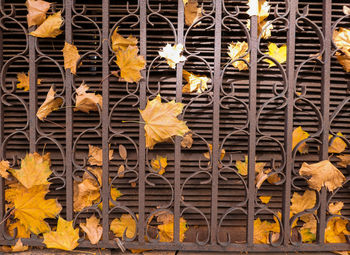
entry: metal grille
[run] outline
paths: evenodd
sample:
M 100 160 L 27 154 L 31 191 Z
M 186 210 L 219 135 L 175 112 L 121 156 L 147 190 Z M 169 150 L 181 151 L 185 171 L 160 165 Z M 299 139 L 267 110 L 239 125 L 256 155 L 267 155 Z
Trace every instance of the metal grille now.
M 328 220 L 333 217 L 327 210 L 329 202 L 343 200 L 345 205 L 342 211 L 345 218 L 350 215 L 348 177 L 343 187 L 331 193 L 323 189 L 317 194 L 317 206 L 304 214 L 317 211 L 317 241 L 311 244 L 299 242 L 291 228 L 292 221 L 289 217 L 291 195 L 307 187 L 306 181 L 297 174 L 302 162 L 310 163 L 329 158 L 336 162 L 334 155 L 328 155 L 328 136 L 341 131 L 346 137 L 350 138 L 349 97 L 349 77 L 335 59 L 336 50 L 331 40 L 333 31 L 341 26 L 349 27 L 350 18 L 342 13 L 343 1 L 321 0 L 308 1 L 304 0 L 269 1 L 272 7 L 269 19 L 275 28 L 269 41 L 257 37 L 258 26 L 256 15 L 250 18 L 251 29 L 246 28 L 246 1 L 220 0 L 203 0 L 203 14 L 200 25 L 188 27 L 184 23 L 183 1 L 162 0 L 96 1 L 77 0 L 55 1 L 52 11 L 62 10 L 65 21 L 64 34 L 54 39 L 38 39 L 28 35 L 24 1 L 0 0 L 1 123 L 0 136 L 2 158 L 10 161 L 15 167 L 26 152 L 43 151 L 51 152 L 53 173 L 49 197 L 58 198 L 63 207 L 61 215 L 77 224 L 92 213 L 102 218 L 103 238 L 98 247 L 119 248 L 109 229 L 110 221 L 124 213 L 130 214 L 137 221 L 137 233 L 132 239 L 126 238 L 122 244 L 127 248 L 206 251 L 329 251 L 350 249 L 349 243 L 324 244 L 324 231 Z M 193 133 L 194 141 L 192 149 L 182 149 L 181 138 L 176 137 L 173 144 L 159 144 L 152 150 L 146 149 L 143 124 L 124 124 L 122 120 L 140 120 L 138 109 L 144 109 L 148 98 L 154 98 L 159 92 L 164 100 L 174 100 L 187 104 L 182 116 Z M 142 71 L 143 78 L 138 85 L 125 83 L 108 75 L 116 68 L 110 44 L 110 35 L 117 26 L 122 35 L 131 34 L 139 38 L 140 53 L 147 61 L 146 69 Z M 73 183 L 86 171 L 88 144 L 99 145 L 103 150 L 103 175 L 101 189 L 103 209 L 93 206 L 78 213 L 73 212 Z M 83 81 L 104 97 L 101 111 L 88 114 L 72 111 L 75 90 Z M 253 244 L 254 218 L 271 219 L 282 211 L 281 232 L 278 240 L 269 245 Z M 158 211 L 170 211 L 174 216 L 174 240 L 170 243 L 159 243 L 150 232 L 149 221 Z M 249 70 L 240 72 L 228 62 L 227 47 L 231 41 L 248 41 L 250 58 Z M 64 107 L 50 115 L 49 121 L 43 122 L 36 119 L 36 112 L 52 83 L 64 101 Z M 211 78 L 208 90 L 201 94 L 182 94 L 182 69 L 204 74 Z M 168 43 L 183 43 L 187 62 L 178 64 L 174 71 L 158 58 L 158 51 Z M 75 44 L 80 51 L 82 64 L 75 76 L 64 70 L 62 51 L 64 41 Z M 268 41 L 287 44 L 287 62 L 270 69 L 265 62 Z M 255 160 L 266 163 L 282 180 L 274 185 L 265 182 L 258 191 L 255 186 Z M 301 155 L 292 149 L 292 130 L 301 125 L 312 134 L 307 140 L 310 145 L 309 154 Z M 161 176 L 151 171 L 150 160 L 157 154 L 168 156 L 168 165 L 165 175 Z M 30 92 L 16 90 L 16 72 L 30 72 Z M 117 156 L 112 160 L 108 159 L 109 143 L 115 151 L 121 143 L 128 149 L 128 159 L 124 160 Z M 248 176 L 240 176 L 235 166 L 235 160 L 244 160 L 244 155 L 249 155 Z M 184 243 L 179 241 L 179 217 L 187 219 L 189 227 Z M 109 208 L 110 185 L 117 187 L 124 195 Z M 0 245 L 8 245 L 16 242 L 1 225 Z M 0 219 L 5 215 L 4 196 L 5 183 L 3 179 L 0 183 Z M 33 236 L 22 243 L 37 246 L 42 246 L 40 237 Z M 271 195 L 273 200 L 267 205 L 261 204 L 257 196 Z M 125 176 L 119 179 L 117 172 L 121 163 L 126 166 Z M 213 152 L 209 161 L 202 156 L 209 148 L 212 143 Z M 82 238 L 80 247 L 91 247 L 90 243 Z M 225 149 L 227 155 L 220 160 L 221 149 Z M 41 85 L 34 86 L 37 78 L 43 79 Z M 323 55 L 321 61 L 311 54 Z M 348 176 L 347 168 L 341 171 Z

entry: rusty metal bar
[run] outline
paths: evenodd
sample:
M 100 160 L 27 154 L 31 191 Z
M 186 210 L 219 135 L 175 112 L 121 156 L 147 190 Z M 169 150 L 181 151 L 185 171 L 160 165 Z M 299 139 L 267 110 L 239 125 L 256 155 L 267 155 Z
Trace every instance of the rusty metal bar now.
M 174 171 L 175 171 L 174 182 L 174 193 L 175 191 L 174 200 L 174 242 L 179 244 L 180 224 L 180 211 L 181 189 L 181 176 L 180 178 L 181 170 L 181 150 L 180 137 L 175 137 L 175 143 L 174 162 L 175 166 Z M 177 44 L 184 44 L 184 5 L 183 0 L 178 0 L 178 20 L 177 33 L 178 31 L 177 40 Z M 176 102 L 181 103 L 182 101 L 182 79 L 183 63 L 178 63 L 176 71 Z
M 138 231 L 138 240 L 142 245 L 145 241 L 145 185 L 145 134 L 143 121 L 140 116 L 139 135 L 139 155 L 138 159 L 139 167 L 139 176 L 138 204 L 139 218 Z M 147 21 L 146 23 L 147 15 L 147 0 L 139 0 L 140 8 L 140 39 L 139 37 L 140 45 L 140 53 L 146 61 L 147 49 Z M 141 71 L 141 76 L 145 78 L 140 81 L 140 109 L 144 109 L 146 105 L 146 79 L 145 81 L 147 67 Z
M 248 153 L 248 211 L 247 234 L 247 245 L 252 246 L 254 242 L 253 238 L 254 232 L 254 218 L 255 196 L 255 166 L 256 144 L 256 106 L 257 74 L 257 35 L 258 31 L 257 24 L 257 16 L 251 16 L 250 40 L 249 44 L 250 48 L 250 61 L 249 84 L 249 111 L 248 115 L 249 121 L 249 130 Z
M 73 168 L 72 163 L 73 129 L 73 124 L 72 101 L 72 87 L 74 83 L 74 76 L 68 69 L 66 72 L 65 88 L 66 116 L 66 177 L 66 214 L 67 220 L 73 220 L 73 196 L 74 198 L 73 189 L 72 170 Z M 69 0 L 66 0 L 65 5 L 65 39 L 67 43 L 72 43 L 72 14 L 72 8 L 73 2 Z
M 324 63 L 322 66 L 322 73 L 321 96 L 321 109 L 323 121 L 323 130 L 321 138 L 322 144 L 320 150 L 321 154 L 320 156 L 320 160 L 324 160 L 328 159 L 328 150 L 329 128 L 330 123 L 329 119 L 330 103 L 330 80 L 331 62 L 332 30 L 332 0 L 323 0 L 323 20 L 324 46 L 324 50 L 323 59 Z M 317 241 L 320 245 L 324 243 L 324 232 L 326 225 L 327 196 L 327 191 L 325 187 L 322 187 L 320 194 L 320 208 L 318 212 L 319 214 L 319 223 L 317 229 Z
M 109 238 L 109 213 L 108 215 L 109 207 L 109 146 L 108 142 L 109 136 L 109 78 L 104 78 L 109 76 L 109 0 L 103 0 L 102 5 L 102 68 L 102 75 L 103 79 L 102 86 L 102 95 L 103 99 L 102 106 L 102 147 L 103 155 L 102 178 L 102 194 L 101 194 L 103 206 L 102 210 L 103 242 L 107 242 Z
M 221 152 L 219 150 L 219 134 L 220 112 L 220 100 L 221 76 L 221 32 L 222 10 L 222 1 L 215 1 L 215 34 L 214 65 L 214 74 L 213 89 L 214 95 L 213 102 L 213 120 L 212 155 L 212 175 L 211 218 L 211 237 L 210 241 L 212 245 L 217 243 L 217 227 L 218 221 L 217 217 L 218 209 L 218 166 L 219 156 Z
M 5 190 L 4 179 L 0 177 L 0 219 L 3 219 L 5 211 Z M 2 70 L 4 62 L 3 51 L 4 53 L 3 46 L 3 31 L 4 30 L 0 29 L 0 71 Z M 4 124 L 0 125 L 0 142 L 1 148 L 4 138 Z M 0 100 L 0 117 L 1 123 L 4 123 L 4 111 L 3 104 Z M 4 150 L 0 149 L 0 157 L 5 160 L 5 155 Z M 5 227 L 4 229 L 5 225 L 1 223 L 0 228 L 1 233 L 4 233 Z M 0 0 L 0 9 L 3 10 L 4 6 L 4 0 Z M 2 98 L 3 92 L 1 87 L 0 90 L 0 98 Z M 0 234 L 0 240 L 4 240 L 4 235 Z M 0 11 L 0 19 L 2 15 Z
M 292 148 L 293 119 L 294 98 L 295 85 L 295 44 L 296 22 L 296 16 L 298 5 L 298 0 L 290 1 L 289 22 L 289 27 L 287 35 L 287 51 L 288 49 L 286 65 L 288 84 L 287 99 L 287 103 L 285 115 L 285 133 L 284 142 L 286 154 L 285 181 L 283 195 L 283 216 L 284 236 L 283 243 L 286 247 L 289 243 L 290 237 L 290 210 L 291 188 L 291 179 L 293 167 Z
M 35 47 L 37 42 L 37 38 L 33 36 L 29 35 L 29 82 L 30 86 L 29 91 L 29 126 L 30 152 L 32 153 L 36 151 L 36 134 L 37 136 L 36 130 L 37 120 L 36 116 L 37 102 L 37 97 L 36 78 L 37 74 L 36 57 L 36 51 Z M 35 31 L 35 27 L 30 27 L 29 32 Z

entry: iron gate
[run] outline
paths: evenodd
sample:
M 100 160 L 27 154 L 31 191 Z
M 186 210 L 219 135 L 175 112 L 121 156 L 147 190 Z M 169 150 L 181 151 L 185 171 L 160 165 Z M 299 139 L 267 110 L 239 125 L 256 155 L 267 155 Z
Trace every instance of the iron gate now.
M 341 26 L 349 27 L 350 18 L 342 12 L 344 2 L 340 0 L 304 0 L 268 1 L 272 7 L 269 18 L 274 27 L 270 41 L 287 44 L 287 59 L 285 64 L 270 68 L 264 63 L 267 41 L 258 36 L 258 21 L 256 16 L 248 17 L 246 1 L 220 0 L 207 0 L 199 1 L 203 8 L 200 25 L 185 26 L 183 0 L 75 1 L 57 1 L 51 8 L 53 12 L 61 10 L 64 18 L 64 34 L 54 39 L 40 39 L 28 35 L 24 1 L 1 0 L 0 9 L 1 123 L 1 156 L 15 166 L 26 152 L 43 151 L 51 152 L 53 174 L 49 197 L 58 198 L 63 207 L 61 216 L 78 224 L 85 215 L 97 214 L 102 220 L 103 236 L 98 247 L 119 248 L 109 230 L 110 221 L 124 213 L 130 214 L 137 222 L 137 234 L 132 238 L 125 238 L 121 245 L 130 249 L 146 249 L 212 251 L 329 251 L 350 249 L 349 243 L 330 244 L 324 242 L 326 222 L 333 217 L 327 210 L 329 202 L 341 200 L 345 203 L 342 213 L 346 218 L 349 214 L 347 168 L 341 169 L 347 179 L 342 187 L 329 194 L 324 188 L 317 194 L 317 202 L 314 208 L 301 214 L 317 213 L 317 240 L 312 243 L 300 243 L 291 231 L 290 206 L 292 194 L 307 187 L 305 180 L 299 176 L 298 171 L 302 162 L 315 162 L 325 159 L 337 160 L 328 151 L 329 133 L 334 135 L 340 130 L 345 137 L 350 137 L 349 98 L 350 77 L 336 61 L 336 49 L 331 39 L 334 30 Z M 159 92 L 164 99 L 186 103 L 182 116 L 192 131 L 194 141 L 191 149 L 181 148 L 181 138 L 176 137 L 173 143 L 162 144 L 151 150 L 146 150 L 143 123 L 122 123 L 123 120 L 141 121 L 137 109 L 144 109 L 148 98 L 154 98 Z M 147 60 L 146 69 L 141 72 L 143 78 L 137 85 L 125 83 L 108 74 L 116 68 L 109 38 L 117 26 L 124 35 L 132 34 L 139 39 L 140 54 Z M 102 211 L 95 205 L 80 212 L 73 211 L 73 184 L 86 169 L 88 144 L 100 145 L 103 152 L 103 170 L 101 187 Z M 84 81 L 103 96 L 103 104 L 99 112 L 87 114 L 73 111 L 75 90 Z M 162 210 L 174 214 L 174 241 L 163 244 L 150 236 L 147 226 L 153 215 Z M 254 218 L 271 219 L 278 211 L 282 212 L 280 223 L 281 233 L 277 241 L 270 244 L 254 244 Z M 248 41 L 250 58 L 248 71 L 237 71 L 228 60 L 227 47 L 231 41 Z M 194 72 L 203 72 L 211 79 L 208 90 L 200 94 L 182 94 L 183 77 L 181 72 L 185 69 Z M 50 120 L 42 122 L 36 119 L 36 112 L 51 85 L 55 85 L 58 96 L 64 100 L 64 107 L 50 115 Z M 187 60 L 172 70 L 158 58 L 158 51 L 167 43 L 182 43 Z M 82 64 L 75 76 L 64 70 L 62 52 L 64 41 L 75 44 L 80 51 Z M 255 159 L 266 163 L 281 179 L 274 185 L 267 183 L 257 190 L 255 184 Z M 292 150 L 292 133 L 294 128 L 301 125 L 309 131 L 309 154 L 302 155 Z M 42 80 L 40 85 L 30 86 L 29 93 L 16 89 L 16 73 L 29 71 L 30 84 L 35 84 L 38 77 Z M 151 171 L 150 160 L 157 154 L 167 155 L 168 167 L 164 176 Z M 127 148 L 128 158 L 107 159 L 109 147 L 116 149 L 121 143 Z M 235 160 L 244 160 L 244 154 L 249 156 L 247 177 L 239 175 L 235 166 Z M 113 207 L 109 207 L 110 185 L 116 185 L 123 194 L 115 203 Z M 179 218 L 184 216 L 189 226 L 184 243 L 179 240 Z M 1 227 L 0 245 L 14 244 L 16 240 L 7 233 L 3 223 Z M 4 179 L 0 183 L 1 218 L 5 216 Z M 40 237 L 33 236 L 22 242 L 35 246 L 43 246 Z M 272 195 L 272 201 L 266 205 L 261 203 L 257 196 Z M 214 152 L 208 161 L 201 155 L 208 151 L 210 143 Z M 123 179 L 117 173 L 121 163 L 126 169 Z M 80 247 L 95 247 L 86 240 L 80 240 Z M 225 157 L 220 159 L 221 149 L 226 151 Z M 249 30 L 245 22 L 249 17 L 251 26 Z

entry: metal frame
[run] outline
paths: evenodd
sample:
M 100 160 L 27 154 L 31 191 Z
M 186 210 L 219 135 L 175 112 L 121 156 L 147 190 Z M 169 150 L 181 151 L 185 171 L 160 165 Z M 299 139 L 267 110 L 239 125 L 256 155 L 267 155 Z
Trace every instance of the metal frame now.
M 291 224 L 297 217 L 289 218 L 292 188 L 298 188 L 294 181 L 300 178 L 294 166 L 296 150 L 292 150 L 293 117 L 296 102 L 302 101 L 314 108 L 322 124 L 317 132 L 306 140 L 320 143 L 320 160 L 328 159 L 328 135 L 334 133 L 329 126 L 347 102 L 347 98 L 330 117 L 330 81 L 331 59 L 334 54 L 331 38 L 334 30 L 344 17 L 332 24 L 332 0 L 323 0 L 323 25 L 322 30 L 308 18 L 308 8 L 300 11 L 297 0 L 285 0 L 286 10 L 282 13 L 276 7 L 275 18 L 271 22 L 284 22 L 287 33 L 287 47 L 288 51 L 286 68 L 275 62 L 284 80 L 282 91 L 275 91 L 275 97 L 268 100 L 260 109 L 257 105 L 257 82 L 258 64 L 264 59 L 271 59 L 260 50 L 261 37 L 257 36 L 258 27 L 256 15 L 250 18 L 250 32 L 238 17 L 243 11 L 237 8 L 235 12 L 228 11 L 223 0 L 213 0 L 211 10 L 203 11 L 203 16 L 197 23 L 205 19 L 211 20 L 213 25 L 209 29 L 215 30 L 214 55 L 215 59 L 213 69 L 209 66 L 205 59 L 185 48 L 187 58 L 195 58 L 207 65 L 214 85 L 200 97 L 208 97 L 213 110 L 212 139 L 213 151 L 209 167 L 204 168 L 199 165 L 199 169 L 184 182 L 181 181 L 181 139 L 176 136 L 174 147 L 174 185 L 165 179 L 170 186 L 173 197 L 168 206 L 162 207 L 149 214 L 145 210 L 145 196 L 148 179 L 156 173 L 146 171 L 149 167 L 145 142 L 143 124 L 139 124 L 139 133 L 138 144 L 111 126 L 111 116 L 109 100 L 110 79 L 103 79 L 102 86 L 103 106 L 100 112 L 100 123 L 96 126 L 86 130 L 76 138 L 73 137 L 73 92 L 76 87 L 75 78 L 69 71 L 64 72 L 62 66 L 55 60 L 43 53 L 38 46 L 38 38 L 26 35 L 27 45 L 25 50 L 4 63 L 2 56 L 2 33 L 6 28 L 6 19 L 18 24 L 27 35 L 27 30 L 16 18 L 14 6 L 10 12 L 3 7 L 10 1 L 0 0 L 0 35 L 1 97 L 0 112 L 3 120 L 6 97 L 13 97 L 20 102 L 27 111 L 27 124 L 6 137 L 4 135 L 4 125 L 0 126 L 1 156 L 6 159 L 6 144 L 11 137 L 18 134 L 27 137 L 30 152 L 36 151 L 38 142 L 43 139 L 50 139 L 63 153 L 65 168 L 62 174 L 55 173 L 52 179 L 62 181 L 66 194 L 66 219 L 76 222 L 80 213 L 73 213 L 73 182 L 77 177 L 77 172 L 87 171 L 84 167 L 75 161 L 75 150 L 80 138 L 85 134 L 91 132 L 101 137 L 103 153 L 103 172 L 101 193 L 103 210 L 99 211 L 97 205 L 83 210 L 85 212 L 96 212 L 103 221 L 103 238 L 98 247 L 119 248 L 116 242 L 110 238 L 109 231 L 110 215 L 116 210 L 121 210 L 131 215 L 137 222 L 137 235 L 131 239 L 127 238 L 123 241 L 124 248 L 201 251 L 248 251 L 261 252 L 320 251 L 349 250 L 350 244 L 324 244 L 324 230 L 331 215 L 327 215 L 328 204 L 336 192 L 329 194 L 323 188 L 318 195 L 318 202 L 313 211 L 318 211 L 318 239 L 313 245 L 290 241 Z M 77 17 L 85 18 L 98 28 L 101 36 L 98 48 L 82 55 L 82 59 L 89 55 L 93 54 L 102 58 L 102 77 L 108 77 L 113 57 L 113 53 L 109 44 L 111 34 L 114 28 L 128 17 L 134 17 L 138 20 L 134 25 L 140 27 L 139 42 L 140 54 L 148 60 L 147 68 L 141 72 L 143 77 L 135 91 L 131 91 L 128 96 L 135 97 L 139 103 L 137 107 L 143 109 L 146 105 L 148 97 L 152 98 L 160 91 L 160 87 L 154 92 L 149 85 L 150 73 L 159 57 L 150 60 L 147 56 L 147 27 L 153 24 L 149 18 L 156 16 L 168 24 L 174 35 L 174 42 L 186 44 L 189 32 L 195 24 L 185 30 L 183 0 L 178 0 L 177 28 L 163 13 L 161 3 L 157 8 L 147 0 L 139 0 L 135 9 L 127 7 L 124 18 L 120 20 L 110 30 L 110 0 L 102 0 L 102 27 L 85 16 L 85 9 L 76 10 L 74 0 L 64 0 L 62 12 L 65 20 L 65 41 L 70 43 L 74 41 L 72 28 Z M 36 84 L 38 63 L 45 58 L 55 63 L 63 76 L 64 88 L 57 94 L 65 100 L 66 138 L 64 149 L 50 134 L 41 130 L 36 117 L 37 103 L 37 86 L 30 86 L 28 104 L 16 95 L 15 85 L 9 89 L 5 86 L 6 82 L 7 68 L 18 59 L 23 59 L 29 64 L 30 84 Z M 223 91 L 222 84 L 229 63 L 222 67 L 221 54 L 226 49 L 221 48 L 222 32 L 228 28 L 225 23 L 229 20 L 238 23 L 246 33 L 249 44 L 250 61 L 249 66 L 249 104 L 245 105 L 248 113 L 247 124 L 220 140 L 220 111 L 223 106 L 223 97 L 241 102 L 234 94 Z M 282 166 L 272 170 L 282 176 L 283 194 L 283 216 L 280 222 L 281 234 L 278 241 L 270 245 L 254 245 L 254 220 L 258 214 L 264 211 L 276 216 L 274 211 L 258 203 L 255 185 L 255 162 L 256 146 L 264 139 L 276 142 L 281 148 L 283 161 Z M 246 134 L 249 138 L 248 183 L 243 180 L 246 190 L 246 200 L 230 208 L 220 218 L 218 214 L 218 196 L 219 182 L 223 169 L 231 169 L 235 174 L 239 175 L 232 166 L 220 161 L 220 152 L 229 136 L 240 132 Z M 119 136 L 132 141 L 138 156 L 135 167 L 126 168 L 127 172 L 134 172 L 138 185 L 138 214 L 122 204 L 115 201 L 112 210 L 108 207 L 110 196 L 109 164 L 108 153 L 110 140 Z M 296 94 L 297 77 L 304 64 L 316 60 L 322 67 L 322 90 L 320 110 L 305 97 L 305 91 Z M 189 179 L 199 173 L 208 175 L 208 181 L 211 185 L 211 197 L 210 220 L 195 205 L 184 202 L 181 198 L 183 189 Z M 315 29 L 320 41 L 322 61 L 311 56 L 298 66 L 295 64 L 296 32 L 299 20 L 307 22 Z M 260 130 L 258 124 L 259 117 L 266 106 L 276 98 L 284 101 L 285 122 L 284 143 Z M 179 220 L 187 210 L 193 210 L 204 217 L 208 230 L 207 239 L 183 243 L 179 241 Z M 148 219 L 161 210 L 172 211 L 175 219 L 174 230 L 174 241 L 170 243 L 161 243 L 151 238 L 146 231 Z M 224 218 L 235 210 L 247 215 L 247 234 L 246 243 L 242 244 L 231 243 L 227 240 L 220 240 L 219 236 Z M 185 63 L 179 63 L 176 69 L 176 102 L 182 102 L 182 71 Z M 1 228 L 0 245 L 15 244 L 14 238 L 8 235 L 2 224 Z M 2 207 L 0 218 L 4 218 L 4 180 L 0 181 L 0 203 Z M 42 246 L 41 240 L 35 237 L 23 240 L 23 244 Z M 95 247 L 85 240 L 81 240 L 80 247 Z M 181 117 L 185 118 L 187 107 Z M 199 96 L 191 100 L 189 104 L 194 102 Z M 122 100 L 113 106 L 113 110 Z M 224 168 L 219 168 L 219 164 L 223 164 Z M 303 211 L 298 217 L 307 213 Z M 193 134 L 201 138 L 199 134 Z

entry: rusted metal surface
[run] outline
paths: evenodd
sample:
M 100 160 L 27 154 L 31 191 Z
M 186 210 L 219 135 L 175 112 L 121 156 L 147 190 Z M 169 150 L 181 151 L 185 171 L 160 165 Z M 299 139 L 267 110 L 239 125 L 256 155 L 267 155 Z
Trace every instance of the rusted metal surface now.
M 194 251 L 229 251 L 270 252 L 350 250 L 350 244 L 324 244 L 324 230 L 331 216 L 327 210 L 329 202 L 344 200 L 344 218 L 350 215 L 348 183 L 331 194 L 323 189 L 318 193 L 316 206 L 309 211 L 300 213 L 297 217 L 317 211 L 317 242 L 310 244 L 301 243 L 299 239 L 291 237 L 291 226 L 296 217 L 289 218 L 291 194 L 308 186 L 298 173 L 301 163 L 305 161 L 310 163 L 328 158 L 328 137 L 340 131 L 350 138 L 350 116 L 343 113 L 348 110 L 349 93 L 348 86 L 350 78 L 336 62 L 334 46 L 331 39 L 334 30 L 350 22 L 349 17 L 341 13 L 342 1 L 311 1 L 301 0 L 269 1 L 273 8 L 269 18 L 276 30 L 270 41 L 287 44 L 287 62 L 269 69 L 264 60 L 270 58 L 266 55 L 267 41 L 258 36 L 258 18 L 246 15 L 246 1 L 203 0 L 203 17 L 190 27 L 185 25 L 183 0 L 174 1 L 170 0 L 91 1 L 75 0 L 56 1 L 52 10 L 61 10 L 64 18 L 64 34 L 54 39 L 38 39 L 28 35 L 23 1 L 0 0 L 0 34 L 1 98 L 0 111 L 2 124 L 0 128 L 1 157 L 10 161 L 13 166 L 18 166 L 19 160 L 26 152 L 51 151 L 53 168 L 50 197 L 57 197 L 64 208 L 62 216 L 78 225 L 87 216 L 95 214 L 102 220 L 103 238 L 98 247 L 119 248 L 109 229 L 110 221 L 124 213 L 131 215 L 137 223 L 136 236 L 122 240 L 124 248 Z M 176 137 L 173 143 L 159 145 L 153 150 L 146 149 L 143 124 L 137 109 L 144 109 L 148 100 L 160 93 L 163 99 L 186 103 L 182 116 L 193 132 L 194 144 L 191 150 L 181 148 L 181 138 Z M 130 33 L 138 38 L 140 53 L 147 61 L 146 69 L 141 72 L 144 78 L 137 84 L 128 84 L 108 75 L 117 68 L 109 39 L 117 26 L 125 37 Z M 102 182 L 100 186 L 102 209 L 96 204 L 75 213 L 73 204 L 74 181 L 79 181 L 84 172 L 89 172 L 86 158 L 88 144 L 100 146 L 103 151 Z M 83 80 L 103 97 L 103 105 L 99 112 L 87 114 L 73 111 L 75 90 Z M 271 220 L 279 211 L 283 212 L 279 221 L 281 233 L 277 241 L 267 245 L 254 244 L 254 220 L 258 217 Z M 52 83 L 56 88 L 57 94 L 64 99 L 64 108 L 49 115 L 53 123 L 37 121 L 36 112 Z M 248 41 L 250 60 L 248 71 L 238 72 L 227 59 L 227 45 L 233 41 Z M 173 243 L 162 243 L 157 240 L 154 220 L 149 223 L 159 211 L 169 211 L 175 218 Z M 200 94 L 182 94 L 183 69 L 206 74 L 211 80 L 207 90 Z M 172 71 L 158 55 L 158 50 L 167 44 L 182 43 L 187 60 Z M 76 44 L 80 52 L 82 65 L 75 76 L 64 70 L 62 52 L 64 41 Z M 260 162 L 265 162 L 282 180 L 274 185 L 266 183 L 257 191 L 255 184 L 255 158 Z M 300 124 L 311 130 L 309 155 L 301 155 L 292 149 L 292 132 Z M 150 168 L 150 160 L 157 154 L 168 156 L 168 165 L 165 175 L 160 175 Z M 30 72 L 30 91 L 26 92 L 16 90 L 16 72 Z M 124 160 L 117 156 L 111 161 L 108 157 L 109 146 L 117 152 L 121 143 L 127 148 L 128 158 Z M 248 176 L 240 176 L 235 165 L 235 160 L 244 160 L 244 154 L 248 155 Z M 185 217 L 190 228 L 183 243 L 179 241 L 179 217 Z M 1 225 L 0 244 L 14 244 L 15 240 Z M 0 180 L 0 217 L 5 218 L 4 183 Z M 110 187 L 117 187 L 124 195 L 110 206 Z M 43 246 L 40 236 L 23 240 L 24 244 Z M 271 194 L 273 198 L 269 205 L 262 204 L 257 197 Z M 125 165 L 125 178 L 118 175 L 118 166 Z M 209 151 L 209 145 L 214 146 L 209 161 L 202 154 Z M 80 247 L 95 247 L 81 237 Z M 226 158 L 220 159 L 221 149 L 226 149 Z M 43 79 L 43 84 L 35 86 L 37 78 Z M 132 120 L 140 123 L 122 123 L 122 120 Z M 316 59 L 315 52 L 322 56 L 322 60 Z M 245 24 L 250 18 L 250 30 Z

